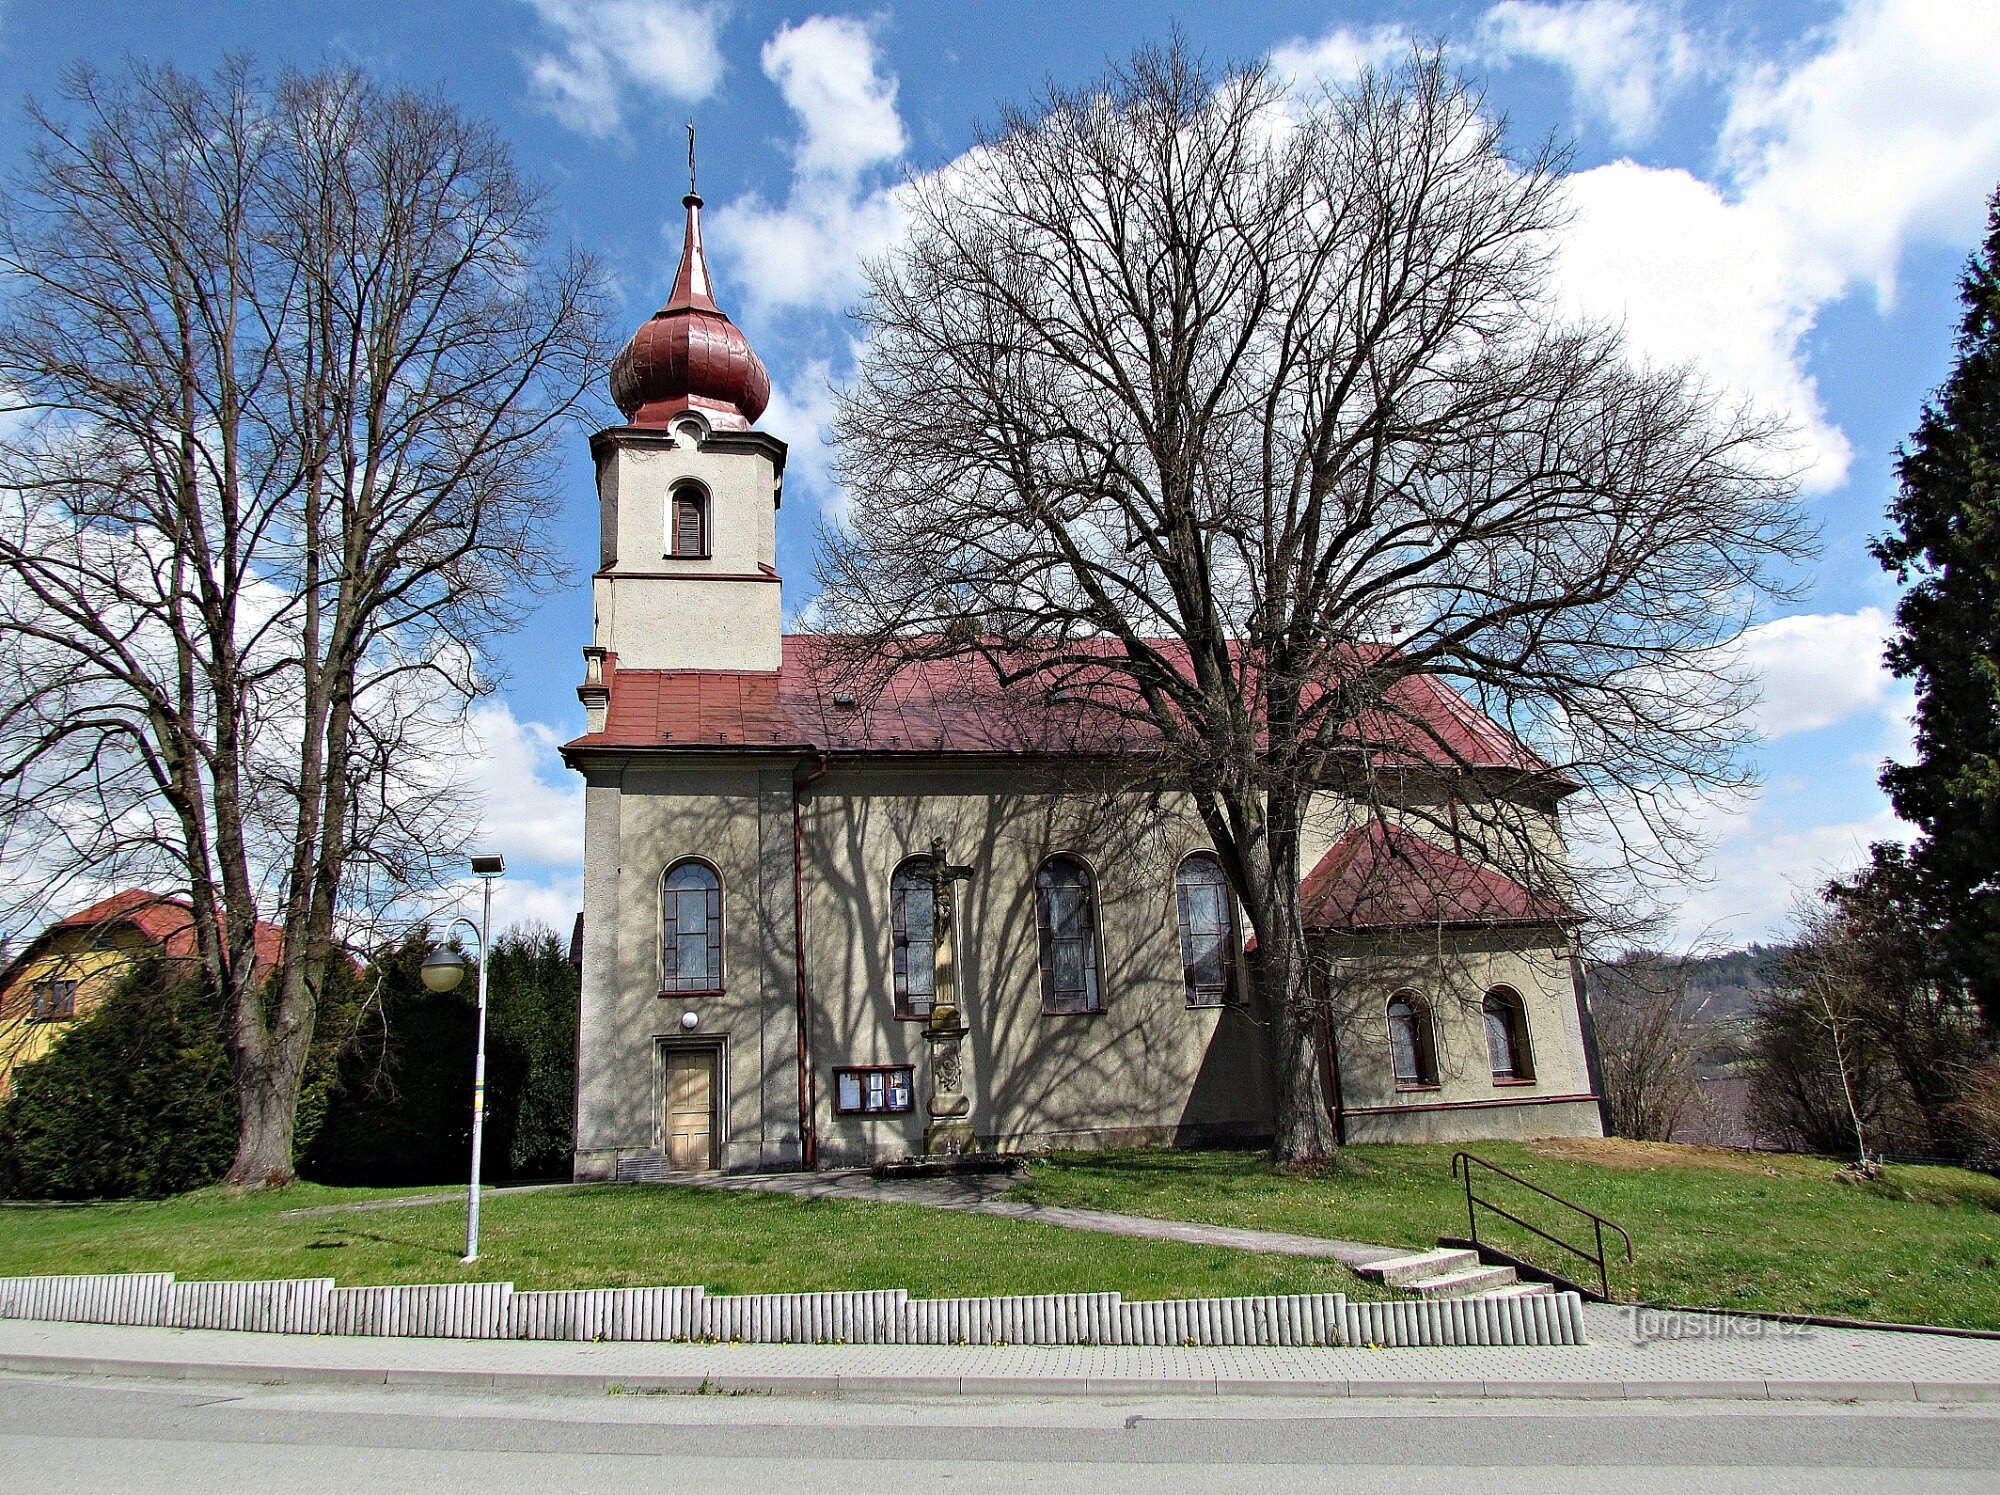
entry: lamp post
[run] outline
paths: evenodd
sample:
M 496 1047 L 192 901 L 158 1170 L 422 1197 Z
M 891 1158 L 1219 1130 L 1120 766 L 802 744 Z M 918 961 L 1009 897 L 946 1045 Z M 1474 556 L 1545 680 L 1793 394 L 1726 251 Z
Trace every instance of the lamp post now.
M 455 916 L 446 927 L 447 931 L 464 923 L 474 934 L 478 953 L 476 1040 L 466 1247 L 463 1263 L 477 1261 L 479 1241 L 488 997 L 488 934 L 491 922 L 492 882 L 505 872 L 504 857 L 498 854 L 481 854 L 470 857 L 471 869 L 483 885 L 482 916 L 478 924 L 464 916 Z M 428 990 L 441 993 L 456 990 L 464 974 L 464 960 L 448 946 L 441 946 L 427 956 L 421 968 L 421 977 Z

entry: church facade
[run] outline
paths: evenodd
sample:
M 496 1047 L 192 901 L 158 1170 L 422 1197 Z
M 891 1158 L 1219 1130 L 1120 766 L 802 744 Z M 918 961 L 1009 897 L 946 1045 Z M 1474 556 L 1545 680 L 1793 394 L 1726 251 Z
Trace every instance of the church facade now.
M 834 1167 L 934 1151 L 1262 1141 L 1272 1133 L 1274 1090 L 1266 1021 L 1244 979 L 1244 931 L 1197 815 L 1175 795 L 1137 786 L 1113 753 L 1077 754 L 1037 731 L 1038 713 L 945 666 L 908 667 L 864 697 L 841 688 L 824 639 L 783 632 L 776 550 L 786 446 L 755 426 L 770 396 L 767 371 L 712 298 L 694 195 L 673 294 L 613 362 L 610 386 L 626 421 L 592 438 L 602 514 L 593 642 L 584 650 L 586 731 L 563 750 L 585 781 L 586 855 L 575 1174 L 592 1179 L 680 1170 Z M 1600 1134 L 1572 913 L 1432 831 L 1438 816 L 1371 813 L 1326 793 L 1317 799 L 1301 894 L 1328 998 L 1323 1051 L 1340 1134 L 1349 1141 Z M 1521 784 L 1524 749 L 1441 685 L 1405 706 L 1507 784 Z M 1516 807 L 1559 845 L 1559 786 Z M 1409 775 L 1412 809 L 1427 791 L 1422 772 Z

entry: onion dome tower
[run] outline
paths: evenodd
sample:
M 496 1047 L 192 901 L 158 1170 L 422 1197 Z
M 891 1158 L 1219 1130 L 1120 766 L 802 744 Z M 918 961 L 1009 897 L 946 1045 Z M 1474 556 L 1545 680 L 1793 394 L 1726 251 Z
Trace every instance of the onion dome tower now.
M 715 302 L 702 244 L 700 215 L 703 199 L 692 190 L 682 200 L 687 215 L 680 266 L 668 302 L 640 327 L 612 362 L 609 381 L 613 398 L 629 424 L 665 428 L 677 412 L 701 410 L 716 429 L 750 429 L 769 403 L 770 381 L 766 368 L 745 337 Z
M 632 691 L 646 689 L 636 672 L 777 672 L 782 661 L 782 614 L 774 528 L 787 447 L 753 426 L 770 402 L 769 372 L 746 338 L 716 304 L 701 237 L 701 198 L 693 189 L 691 148 L 683 250 L 669 299 L 616 354 L 609 371 L 609 388 L 625 422 L 592 437 L 601 511 L 600 563 L 593 579 L 596 624 L 580 692 L 593 731 L 602 730 L 623 674 Z

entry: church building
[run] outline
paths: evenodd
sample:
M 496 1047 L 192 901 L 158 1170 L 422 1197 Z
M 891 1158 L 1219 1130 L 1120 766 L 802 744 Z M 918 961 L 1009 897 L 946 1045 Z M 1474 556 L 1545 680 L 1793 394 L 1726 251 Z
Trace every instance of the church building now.
M 776 551 L 786 444 L 756 427 L 770 397 L 767 369 L 714 300 L 692 192 L 681 263 L 668 302 L 616 356 L 609 385 L 625 421 L 591 437 L 602 516 L 591 644 L 584 650 L 586 731 L 562 750 L 586 784 L 586 851 L 575 1175 L 588 1180 L 668 1171 L 846 1166 L 924 1153 L 1147 1144 L 1257 1144 L 1272 1135 L 1274 1091 L 1267 1022 L 1244 978 L 1246 932 L 1197 815 L 1178 797 L 1119 773 L 1117 749 L 1083 756 L 1048 731 L 1046 714 L 960 668 L 910 665 L 877 690 L 844 689 L 823 639 L 784 632 Z M 1351 1142 L 1601 1134 L 1572 911 L 1434 829 L 1442 816 L 1391 817 L 1326 792 L 1316 798 L 1301 895 L 1329 1010 L 1321 1053 L 1339 1136 Z M 1560 784 L 1513 738 L 1440 683 L 1415 682 L 1401 707 L 1423 723 L 1413 743 L 1449 742 L 1458 770 L 1486 771 L 1558 847 Z

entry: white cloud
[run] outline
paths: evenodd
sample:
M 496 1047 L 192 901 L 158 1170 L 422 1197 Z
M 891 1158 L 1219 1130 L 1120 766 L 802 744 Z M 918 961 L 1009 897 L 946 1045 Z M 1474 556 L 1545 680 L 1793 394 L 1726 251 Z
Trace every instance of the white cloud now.
M 1981 226 L 1984 200 L 2000 171 L 2000 7 L 1989 0 L 1854 0 L 1836 20 L 1813 36 L 1815 51 L 1791 65 L 1768 65 L 1753 72 L 1735 90 L 1721 141 L 1722 156 L 1747 206 L 1788 227 L 1801 274 L 1820 295 L 1831 297 L 1853 280 L 1872 282 L 1885 303 L 1892 293 L 1899 255 L 1912 239 L 1969 245 Z
M 774 206 L 755 193 L 736 199 L 714 215 L 712 233 L 745 278 L 753 313 L 797 308 L 827 311 L 844 309 L 862 293 L 864 260 L 886 251 L 902 232 L 903 211 L 894 185 L 869 185 L 870 174 L 901 159 L 908 139 L 896 110 L 897 79 L 884 71 L 871 26 L 851 19 L 818 16 L 778 30 L 762 50 L 762 64 L 801 126 L 793 148 L 793 176 L 785 203 Z
M 1773 620 L 1750 629 L 1742 641 L 1744 659 L 1761 681 L 1762 697 L 1757 714 L 1759 728 L 1767 740 L 1820 729 L 1862 714 L 1877 714 L 1890 722 L 1902 708 L 1902 699 L 1883 660 L 1883 646 L 1891 622 L 1881 609 L 1870 607 L 1852 613 L 1799 615 Z
M 534 99 L 567 127 L 598 138 L 615 134 L 623 124 L 628 94 L 634 91 L 660 99 L 696 101 L 709 97 L 719 81 L 724 68 L 717 35 L 728 6 L 687 0 L 525 0 L 561 41 L 557 49 L 537 52 L 525 57 Z
M 1299 38 L 1275 48 L 1268 57 L 1275 73 L 1292 88 L 1338 87 L 1357 78 L 1366 69 L 1387 67 L 1407 59 L 1416 43 L 1412 34 L 1396 24 L 1382 24 L 1366 30 L 1338 27 L 1313 40 Z
M 1705 936 L 1726 944 L 1773 937 L 1782 933 L 1797 902 L 1831 879 L 1848 874 L 1867 860 L 1870 845 L 1878 841 L 1904 841 L 1911 830 L 1885 808 L 1869 818 L 1832 824 L 1798 826 L 1768 812 L 1762 803 L 1725 823 L 1710 860 L 1712 879 L 1690 890 L 1675 918 L 1683 941 Z
M 889 250 L 903 231 L 903 210 L 895 188 L 860 191 L 850 182 L 822 175 L 795 180 L 785 204 L 775 207 L 753 193 L 732 201 L 711 217 L 710 238 L 720 243 L 733 270 L 744 279 L 752 314 L 766 314 L 791 307 L 839 312 L 853 303 L 864 289 L 864 261 Z
M 761 55 L 763 69 L 801 122 L 804 132 L 795 154 L 795 168 L 804 173 L 824 172 L 850 177 L 872 165 L 900 158 L 908 141 L 896 107 L 897 79 L 882 75 L 870 24 L 850 17 L 814 16 L 794 26 L 784 26 L 764 44 Z
M 1767 215 L 1727 199 L 1717 187 L 1686 172 L 1621 161 L 1576 174 L 1566 184 L 1573 217 L 1559 239 L 1556 288 L 1572 311 L 1622 325 L 1636 353 L 1654 361 L 1692 364 L 1722 390 L 1786 421 L 1795 432 L 1787 458 L 1810 491 L 1827 491 L 1843 482 L 1853 456 L 1849 442 L 1827 415 L 1802 347 L 1821 302 L 1800 277 L 1787 232 Z
M 2000 172 L 2000 8 L 1985 0 L 1856 0 L 1831 24 L 1811 34 L 1800 56 L 1752 70 L 1737 80 L 1719 142 L 1721 184 L 1625 160 L 1579 174 L 1568 184 L 1576 217 L 1563 239 L 1559 281 L 1577 308 L 1624 323 L 1636 348 L 1650 357 L 1692 361 L 1722 387 L 1791 422 L 1797 436 L 1795 459 L 1807 491 L 1827 491 L 1845 480 L 1853 455 L 1848 440 L 1829 418 L 1808 367 L 1807 337 L 1823 309 L 1865 283 L 1887 304 L 1902 255 L 1916 242 L 1969 247 L 1978 234 L 1986 195 Z
M 510 863 L 508 873 L 493 883 L 492 932 L 495 938 L 511 929 L 539 925 L 555 931 L 567 945 L 576 917 L 583 907 L 581 872 L 525 874 Z M 429 911 L 429 925 L 435 936 L 444 937 L 449 919 L 462 915 L 477 922 L 481 915 L 483 890 L 477 878 L 467 878 L 453 884 Z
M 466 736 L 465 778 L 471 783 L 479 808 L 479 829 L 474 839 L 475 849 L 499 851 L 513 864 L 568 869 L 581 867 L 583 844 L 583 793 L 581 780 L 561 763 L 557 750 L 561 734 L 541 722 L 517 718 L 504 700 L 482 702 L 470 712 Z
M 1700 66 L 1696 45 L 1668 13 L 1627 0 L 1568 0 L 1564 3 L 1528 3 L 1524 0 L 1505 0 L 1486 11 L 1477 34 L 1476 55 L 1503 63 L 1517 57 L 1537 59 L 1568 70 L 1578 105 L 1608 121 L 1617 140 L 1634 141 L 1648 137 L 1657 123 L 1663 99 L 1693 77 Z
M 760 424 L 789 444 L 786 487 L 799 486 L 820 506 L 823 516 L 838 522 L 845 508 L 831 477 L 832 452 L 827 439 L 834 412 L 831 365 L 824 359 L 806 361 L 796 379 L 774 380 L 771 400 Z

